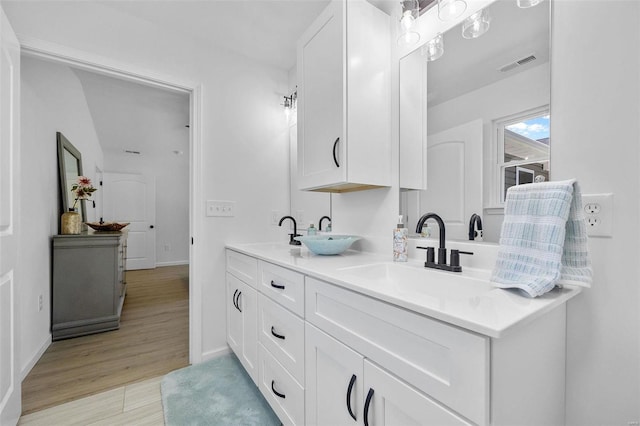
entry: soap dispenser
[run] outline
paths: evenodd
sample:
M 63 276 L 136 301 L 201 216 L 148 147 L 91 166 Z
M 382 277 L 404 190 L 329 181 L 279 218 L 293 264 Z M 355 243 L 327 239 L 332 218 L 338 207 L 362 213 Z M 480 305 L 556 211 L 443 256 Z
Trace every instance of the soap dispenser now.
M 398 219 L 398 223 L 396 227 L 393 232 L 393 260 L 397 262 L 407 262 L 408 258 L 407 240 L 408 236 L 408 230 L 404 226 L 403 221 L 403 217 L 401 214 Z
M 307 235 L 311 236 L 313 235 L 317 235 L 317 230 L 314 225 L 315 224 L 311 223 L 308 228 L 307 231 Z

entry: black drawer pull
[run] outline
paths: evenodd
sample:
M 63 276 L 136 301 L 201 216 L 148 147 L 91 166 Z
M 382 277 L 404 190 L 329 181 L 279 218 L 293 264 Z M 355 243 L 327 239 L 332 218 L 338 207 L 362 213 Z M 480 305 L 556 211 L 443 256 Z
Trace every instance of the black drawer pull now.
M 285 289 L 285 286 L 276 284 L 272 279 L 270 283 L 272 287 L 279 289 Z
M 347 391 L 346 400 L 347 407 L 349 415 L 355 420 L 353 421 L 357 421 L 356 415 L 353 412 L 351 406 L 351 398 L 352 390 L 356 380 L 356 376 L 357 375 L 353 374 L 349 383 Z
M 277 396 L 283 399 L 287 398 L 286 397 L 285 394 L 280 393 L 275 390 L 274 385 L 274 381 L 273 379 L 271 384 L 272 392 Z
M 271 327 L 271 332 L 273 336 L 280 339 L 285 340 L 285 336 L 283 335 L 277 334 L 274 330 L 274 326 Z
M 236 309 L 238 309 L 238 307 L 236 303 L 236 297 L 238 290 L 239 289 L 236 289 L 233 296 L 233 304 Z
M 374 391 L 372 388 L 370 388 L 367 395 L 365 402 L 364 409 L 364 426 L 369 426 L 368 417 L 368 413 L 372 397 L 373 397 Z
M 239 305 L 240 301 L 240 296 L 242 295 L 242 291 L 239 291 L 237 296 L 236 299 L 236 306 L 238 310 L 238 311 L 242 312 L 242 310 Z

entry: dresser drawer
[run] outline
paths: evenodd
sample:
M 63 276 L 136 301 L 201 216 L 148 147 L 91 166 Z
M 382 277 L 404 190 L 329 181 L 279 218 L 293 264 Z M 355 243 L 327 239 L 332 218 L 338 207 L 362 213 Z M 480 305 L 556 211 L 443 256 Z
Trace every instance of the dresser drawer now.
M 262 294 L 259 297 L 258 308 L 259 340 L 271 353 L 289 372 L 299 383 L 304 384 L 304 321 L 270 299 Z
M 477 424 L 483 425 L 489 422 L 489 339 L 377 300 L 312 278 L 306 277 L 306 320 L 344 343 L 436 400 L 453 409 Z
M 254 288 L 257 286 L 258 268 L 258 259 L 227 249 L 226 252 L 226 270 L 237 278 Z
M 304 389 L 271 354 L 263 345 L 259 343 L 259 388 L 280 420 L 285 425 L 304 425 Z
M 262 261 L 259 261 L 259 288 L 261 292 L 296 314 L 302 317 L 304 316 L 304 275 L 285 268 Z

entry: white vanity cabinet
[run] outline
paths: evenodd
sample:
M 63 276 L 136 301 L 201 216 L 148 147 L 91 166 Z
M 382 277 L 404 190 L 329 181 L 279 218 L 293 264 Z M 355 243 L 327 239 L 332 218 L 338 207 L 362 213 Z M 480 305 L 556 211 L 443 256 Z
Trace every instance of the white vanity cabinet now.
M 257 292 L 255 288 L 257 273 L 257 259 L 232 251 L 227 251 L 226 298 L 227 342 L 255 383 L 258 379 L 258 346 L 257 323 Z
M 282 422 L 287 425 L 480 425 L 555 425 L 564 423 L 566 308 L 564 303 L 549 308 L 536 318 L 525 318 L 510 329 L 493 337 L 440 321 L 430 316 L 351 289 L 343 282 L 316 272 L 305 262 L 305 271 L 298 271 L 296 264 L 286 268 L 267 261 L 272 259 L 263 254 L 259 260 L 227 249 L 228 271 L 233 269 L 258 288 L 257 321 L 254 325 L 258 343 L 257 383 L 261 391 Z M 238 355 L 236 336 L 251 335 L 237 314 L 228 317 L 229 343 Z M 227 292 L 232 295 L 238 281 L 230 271 Z M 504 317 L 514 305 L 507 304 L 493 314 Z M 545 301 L 515 298 L 512 302 L 521 305 Z M 494 295 L 499 299 L 510 295 L 501 290 Z M 497 299 L 488 298 L 474 303 L 495 303 Z M 254 268 L 245 265 L 257 265 L 257 276 Z
M 391 185 L 390 80 L 390 54 L 389 49 L 390 17 L 364 0 L 333 0 L 301 37 L 297 46 L 298 94 L 297 114 L 298 142 L 298 181 L 301 190 L 344 192 Z

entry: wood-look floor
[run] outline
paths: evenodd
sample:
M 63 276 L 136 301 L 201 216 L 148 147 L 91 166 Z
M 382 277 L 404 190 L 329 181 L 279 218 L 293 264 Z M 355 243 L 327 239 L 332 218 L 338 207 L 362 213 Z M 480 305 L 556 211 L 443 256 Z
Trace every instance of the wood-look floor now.
M 112 331 L 60 341 L 53 342 L 22 383 L 22 395 L 23 415 L 125 385 L 159 376 L 188 365 L 188 265 L 157 268 L 153 270 L 128 271 L 126 276 L 128 287 L 119 330 Z

